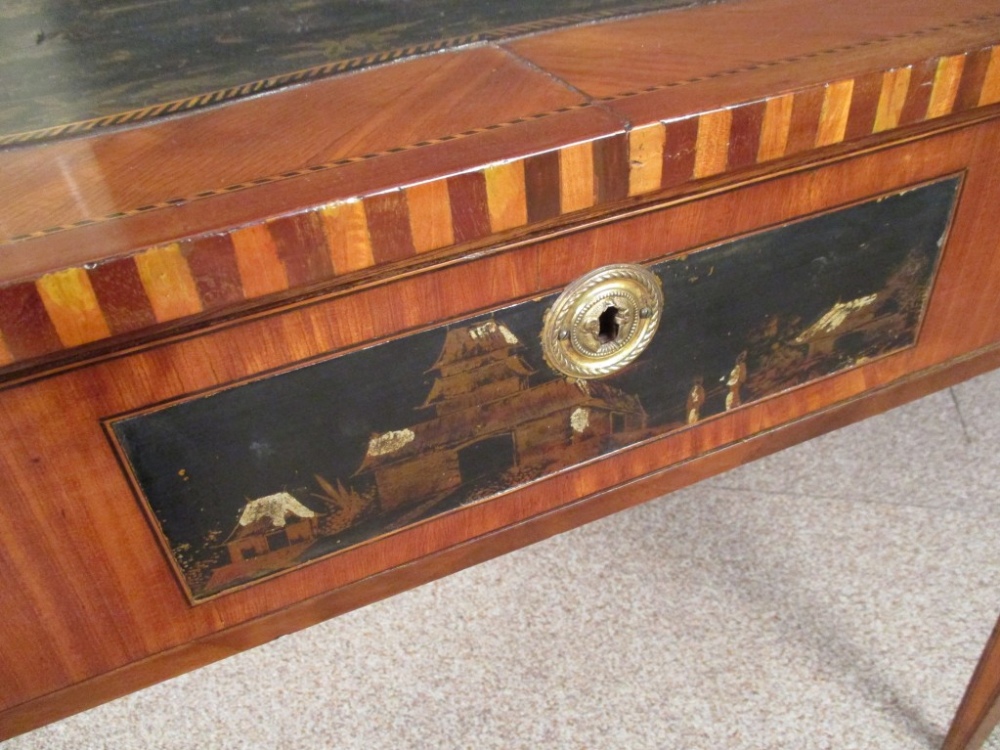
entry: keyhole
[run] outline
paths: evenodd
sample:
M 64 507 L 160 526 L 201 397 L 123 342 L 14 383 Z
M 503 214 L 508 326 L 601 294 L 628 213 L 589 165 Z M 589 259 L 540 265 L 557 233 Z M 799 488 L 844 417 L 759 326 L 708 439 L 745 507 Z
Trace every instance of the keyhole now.
M 619 334 L 620 326 L 618 322 L 619 309 L 612 305 L 607 307 L 603 313 L 598 318 L 599 323 L 598 338 L 601 343 L 610 343 L 615 341 Z

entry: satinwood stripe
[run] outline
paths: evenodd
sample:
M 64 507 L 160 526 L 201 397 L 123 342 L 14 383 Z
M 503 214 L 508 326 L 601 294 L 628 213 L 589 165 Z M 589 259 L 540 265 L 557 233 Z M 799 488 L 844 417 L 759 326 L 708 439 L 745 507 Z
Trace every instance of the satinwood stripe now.
M 455 241 L 447 182 L 443 180 L 434 180 L 407 188 L 405 192 L 411 233 L 415 251 L 421 253 L 452 245 Z M 533 220 L 529 215 L 529 221 Z
M 957 94 L 964 66 L 965 58 L 963 54 L 941 58 L 938 63 L 927 112 L 926 119 L 931 119 L 941 117 L 951 113 Z
M 696 154 L 693 175 L 696 179 L 723 173 L 727 169 L 732 113 L 730 109 L 724 109 L 699 115 L 696 139 Z
M 321 219 L 334 274 L 341 275 L 361 270 L 375 265 L 364 202 L 360 199 L 353 199 L 347 201 L 322 207 L 318 212 Z
M 524 164 L 523 159 L 491 165 L 483 170 L 486 184 L 487 202 L 492 233 L 497 233 L 528 224 L 527 213 Z
M 996 46 L 992 48 L 990 56 L 990 62 L 984 78 L 983 89 L 980 95 L 979 102 L 979 106 L 986 106 L 1000 102 L 1000 46 Z
M 873 126 L 873 132 L 880 132 L 898 127 L 909 89 L 912 70 L 907 66 L 884 73 L 879 99 L 876 110 L 875 122 Z
M 594 205 L 596 194 L 594 182 L 593 143 L 589 141 L 565 147 L 559 151 L 560 195 L 560 210 L 563 214 L 585 209 Z
M 193 276 L 185 258 L 181 252 L 179 243 L 172 243 L 165 246 L 153 248 L 134 257 L 141 282 L 151 303 L 157 322 L 168 322 L 200 313 L 203 308 Z
M 845 138 L 854 87 L 854 79 L 848 79 L 828 84 L 824 93 L 823 102 L 815 142 L 815 147 L 823 147 L 842 142 Z
M 663 155 L 666 139 L 666 129 L 662 123 L 655 123 L 651 125 L 633 129 L 628 133 L 629 155 L 629 195 L 634 196 L 658 190 L 662 185 Z
M 111 333 L 85 270 L 81 268 L 72 268 L 45 275 L 36 282 L 36 289 L 63 347 L 68 348 L 82 345 L 109 337 Z
M 2 333 L 0 333 L 0 367 L 4 367 L 15 362 L 15 358 L 7 346 L 6 342 L 3 337 Z
M 766 103 L 761 129 L 760 143 L 757 160 L 761 163 L 780 158 L 785 155 L 791 126 L 795 98 L 792 93 L 768 99 Z

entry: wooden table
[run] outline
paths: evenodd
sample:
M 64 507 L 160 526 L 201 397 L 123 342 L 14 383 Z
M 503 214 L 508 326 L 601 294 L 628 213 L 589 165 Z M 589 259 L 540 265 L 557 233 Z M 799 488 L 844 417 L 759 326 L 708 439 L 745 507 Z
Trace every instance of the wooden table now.
M 0 472 L 7 493 L 1 508 L 0 736 L 9 736 L 640 502 L 1000 366 L 1000 233 L 994 216 L 1000 201 L 1000 8 L 995 1 L 734 0 L 684 9 L 616 1 L 510 5 L 499 20 L 445 1 L 407 4 L 404 21 L 336 16 L 319 3 L 290 26 L 261 3 L 202 19 L 192 40 L 137 3 L 122 17 L 96 10 L 65 26 L 0 17 L 6 101 L 0 127 Z M 945 746 L 976 748 L 997 721 L 1000 657 L 995 633 Z M 70 55 L 100 63 L 59 74 Z

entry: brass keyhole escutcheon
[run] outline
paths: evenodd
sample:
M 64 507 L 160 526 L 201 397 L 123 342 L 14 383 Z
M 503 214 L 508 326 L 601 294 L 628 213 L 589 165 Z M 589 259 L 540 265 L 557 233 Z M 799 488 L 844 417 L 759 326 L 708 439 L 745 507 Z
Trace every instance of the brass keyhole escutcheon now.
M 545 315 L 542 334 L 543 353 L 548 364 L 557 371 L 572 378 L 589 379 L 604 377 L 620 370 L 632 362 L 648 345 L 659 324 L 663 307 L 663 296 L 659 279 L 644 267 L 630 264 L 617 264 L 600 268 L 585 275 L 568 286 Z

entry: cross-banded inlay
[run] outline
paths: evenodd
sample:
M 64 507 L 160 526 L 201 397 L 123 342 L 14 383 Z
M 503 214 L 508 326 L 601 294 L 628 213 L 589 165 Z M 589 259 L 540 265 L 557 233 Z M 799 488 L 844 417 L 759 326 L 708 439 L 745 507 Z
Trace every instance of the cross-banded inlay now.
M 637 128 L 520 159 L 485 165 L 475 170 L 372 195 L 364 195 L 223 232 L 189 237 L 94 265 L 68 269 L 0 288 L 0 366 L 6 366 L 153 326 L 316 285 L 344 275 L 457 246 L 589 208 L 606 205 L 835 144 L 1000 102 L 1000 45 L 824 84 Z

